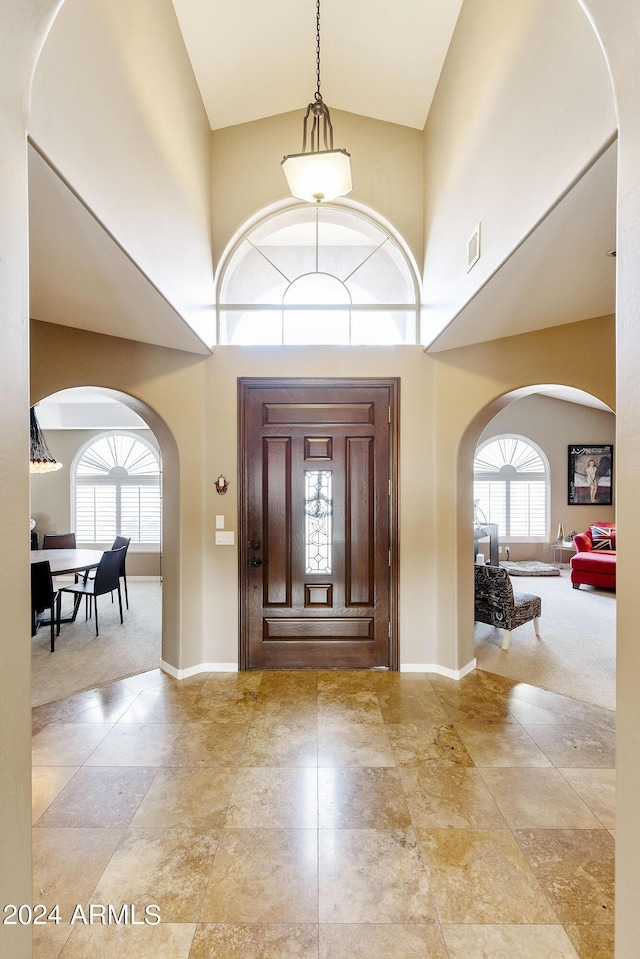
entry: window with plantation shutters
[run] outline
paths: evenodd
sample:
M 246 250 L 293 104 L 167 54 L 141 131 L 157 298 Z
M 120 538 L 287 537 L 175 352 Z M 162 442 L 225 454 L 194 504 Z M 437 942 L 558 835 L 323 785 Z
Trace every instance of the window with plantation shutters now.
M 474 464 L 474 499 L 479 500 L 478 507 L 486 522 L 498 524 L 499 535 L 502 540 L 547 540 L 548 534 L 549 468 L 546 458 L 540 449 L 526 438 L 512 435 L 504 435 L 491 438 L 477 448 Z
M 136 434 L 120 432 L 105 434 L 91 440 L 78 457 L 73 474 L 74 526 L 78 543 L 111 543 L 117 535 L 127 536 L 134 543 L 159 543 L 161 538 L 161 488 L 159 455 L 152 445 Z

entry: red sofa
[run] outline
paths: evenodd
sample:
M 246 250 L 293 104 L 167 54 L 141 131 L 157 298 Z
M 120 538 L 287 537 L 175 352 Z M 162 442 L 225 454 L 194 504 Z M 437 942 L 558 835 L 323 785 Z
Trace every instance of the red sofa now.
M 615 590 L 616 586 L 616 527 L 614 523 L 594 523 L 585 532 L 575 535 L 573 540 L 577 552 L 570 560 L 570 577 L 573 588 L 578 589 L 581 584 L 607 588 Z

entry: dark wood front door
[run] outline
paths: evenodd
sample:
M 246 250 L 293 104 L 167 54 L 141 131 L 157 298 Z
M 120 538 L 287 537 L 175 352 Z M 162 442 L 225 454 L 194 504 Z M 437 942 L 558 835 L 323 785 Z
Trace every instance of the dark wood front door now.
M 240 573 L 241 589 L 241 668 L 398 668 L 395 647 L 395 498 L 397 381 L 393 380 L 295 380 L 243 379 L 239 384 L 241 467 Z

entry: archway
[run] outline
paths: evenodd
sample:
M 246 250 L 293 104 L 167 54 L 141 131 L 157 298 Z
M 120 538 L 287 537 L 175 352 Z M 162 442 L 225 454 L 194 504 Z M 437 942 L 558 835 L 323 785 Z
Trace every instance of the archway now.
M 502 654 L 499 631 L 479 624 L 475 624 L 475 659 L 479 668 L 610 709 L 615 708 L 615 593 L 608 591 L 580 593 L 570 588 L 568 567 L 554 575 L 511 579 L 514 590 L 538 594 L 544 599 L 540 641 L 526 628 L 514 635 L 511 651 Z M 480 445 L 504 436 L 518 434 L 540 451 L 548 467 L 545 527 L 544 536 L 504 535 L 506 531 L 502 529 L 500 562 L 506 560 L 505 545 L 510 548 L 510 561 L 524 561 L 541 563 L 540 573 L 555 573 L 553 545 L 559 523 L 569 532 L 574 529 L 580 532 L 594 522 L 614 521 L 615 517 L 615 500 L 612 506 L 569 505 L 567 448 L 578 439 L 615 444 L 615 419 L 613 411 L 603 402 L 581 391 L 546 384 L 508 401 L 476 435 Z M 460 463 L 461 471 L 471 467 Z
M 176 546 L 179 537 L 180 519 L 180 499 L 179 456 L 176 440 L 163 418 L 145 402 L 126 393 L 103 387 L 92 387 L 92 392 L 118 402 L 136 414 L 144 422 L 156 439 L 162 462 L 162 582 L 163 594 L 159 664 L 170 670 L 178 670 L 180 662 L 180 631 L 178 619 L 179 601 L 179 558 Z M 64 390 L 73 390 L 74 386 L 66 382 Z M 76 387 L 87 387 L 86 383 L 75 383 Z
M 634 187 L 638 177 L 637 150 L 637 73 L 631 69 L 637 42 L 637 5 L 631 0 L 613 9 L 611 4 L 597 0 L 579 0 L 594 20 L 617 78 L 624 136 L 623 178 L 620 193 L 622 201 L 621 230 L 624 239 L 624 252 L 618 251 L 623 293 L 620 303 L 620 319 L 625 328 L 620 335 L 621 345 L 628 347 L 621 371 L 621 389 L 633 394 L 637 330 L 625 321 L 635 315 L 634 301 L 638 288 L 637 252 L 640 245 L 637 214 L 639 193 Z M 12 50 L 5 69 L 6 82 L 4 102 L 10 105 L 9 135 L 4 142 L 6 163 L 2 179 L 2 191 L 5 227 L 18 251 L 24 246 L 24 201 L 19 188 L 23 178 L 23 126 L 24 104 L 28 101 L 29 75 L 50 18 L 61 4 L 52 2 L 46 5 L 18 4 L 6 16 L 8 30 L 12 30 Z M 27 380 L 24 324 L 26 293 L 24 257 L 17 256 L 3 290 L 10 293 L 5 305 L 11 344 L 4 353 L 3 366 L 12 385 L 16 382 L 13 367 L 18 370 L 17 381 L 23 406 Z M 636 839 L 639 828 L 632 823 L 638 776 L 632 761 L 637 744 L 637 724 L 632 713 L 637 709 L 633 685 L 637 676 L 637 660 L 630 656 L 628 678 L 624 685 L 630 707 L 624 720 L 623 757 L 629 764 L 629 772 L 620 779 L 629 812 L 619 823 L 619 835 Z M 630 537 L 634 529 L 630 491 L 635 488 L 637 439 L 634 411 L 628 407 L 622 415 L 628 422 L 624 437 L 628 461 L 620 485 L 627 489 Z M 23 703 L 19 700 L 18 709 L 9 712 L 17 717 L 4 731 L 5 741 L 12 743 L 8 761 L 12 772 L 16 769 L 23 783 L 24 763 L 16 763 L 16 757 L 25 744 Z M 620 956 L 634 956 L 638 925 L 636 904 L 627 900 L 633 896 L 635 883 L 630 880 L 622 918 L 626 926 L 624 942 L 620 944 Z M 20 826 L 10 844 L 7 860 L 8 868 L 18 865 L 23 876 L 21 864 L 25 848 L 22 802 L 19 816 Z M 5 454 L 15 453 L 18 464 L 22 450 L 21 433 L 25 420 L 21 417 L 9 433 Z M 626 625 L 632 635 L 637 603 L 633 601 L 633 585 L 636 569 L 631 562 L 626 580 L 629 597 Z M 21 516 L 8 526 L 9 538 L 19 545 L 25 510 L 24 489 L 19 504 Z M 17 666 L 17 672 L 7 668 L 7 681 L 13 688 L 24 678 L 24 667 L 13 660 L 6 666 Z M 638 843 L 628 842 L 626 876 L 632 881 Z M 3 795 L 8 810 L 13 810 L 17 790 L 14 783 Z M 8 479 L 24 486 L 24 477 L 17 466 Z M 8 591 L 20 585 L 15 574 L 3 580 Z M 9 627 L 23 625 L 17 613 L 9 618 Z M 13 399 L 7 411 L 9 422 L 17 407 Z M 21 941 L 26 941 L 28 934 L 26 929 L 21 931 Z M 7 507 L 7 514 L 16 508 L 14 500 Z M 18 599 L 24 594 L 24 588 L 18 588 Z M 18 847 L 23 851 L 22 857 L 15 852 Z

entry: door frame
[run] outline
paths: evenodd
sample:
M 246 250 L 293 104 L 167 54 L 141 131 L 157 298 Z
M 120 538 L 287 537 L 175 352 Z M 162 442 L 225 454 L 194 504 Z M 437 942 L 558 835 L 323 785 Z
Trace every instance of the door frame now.
M 302 389 L 327 387 L 348 388 L 385 387 L 389 389 L 390 400 L 389 473 L 391 480 L 389 499 L 390 563 L 389 572 L 389 611 L 390 627 L 388 668 L 393 671 L 399 670 L 399 633 L 398 610 L 399 570 L 399 421 L 400 377 L 337 377 L 333 378 L 273 377 L 238 377 L 238 584 L 239 606 L 239 670 L 248 671 L 249 651 L 248 576 L 249 544 L 247 540 L 247 511 L 245 481 L 246 464 L 245 453 L 246 440 L 245 417 L 247 391 L 253 388 L 267 389 L 272 388 Z

